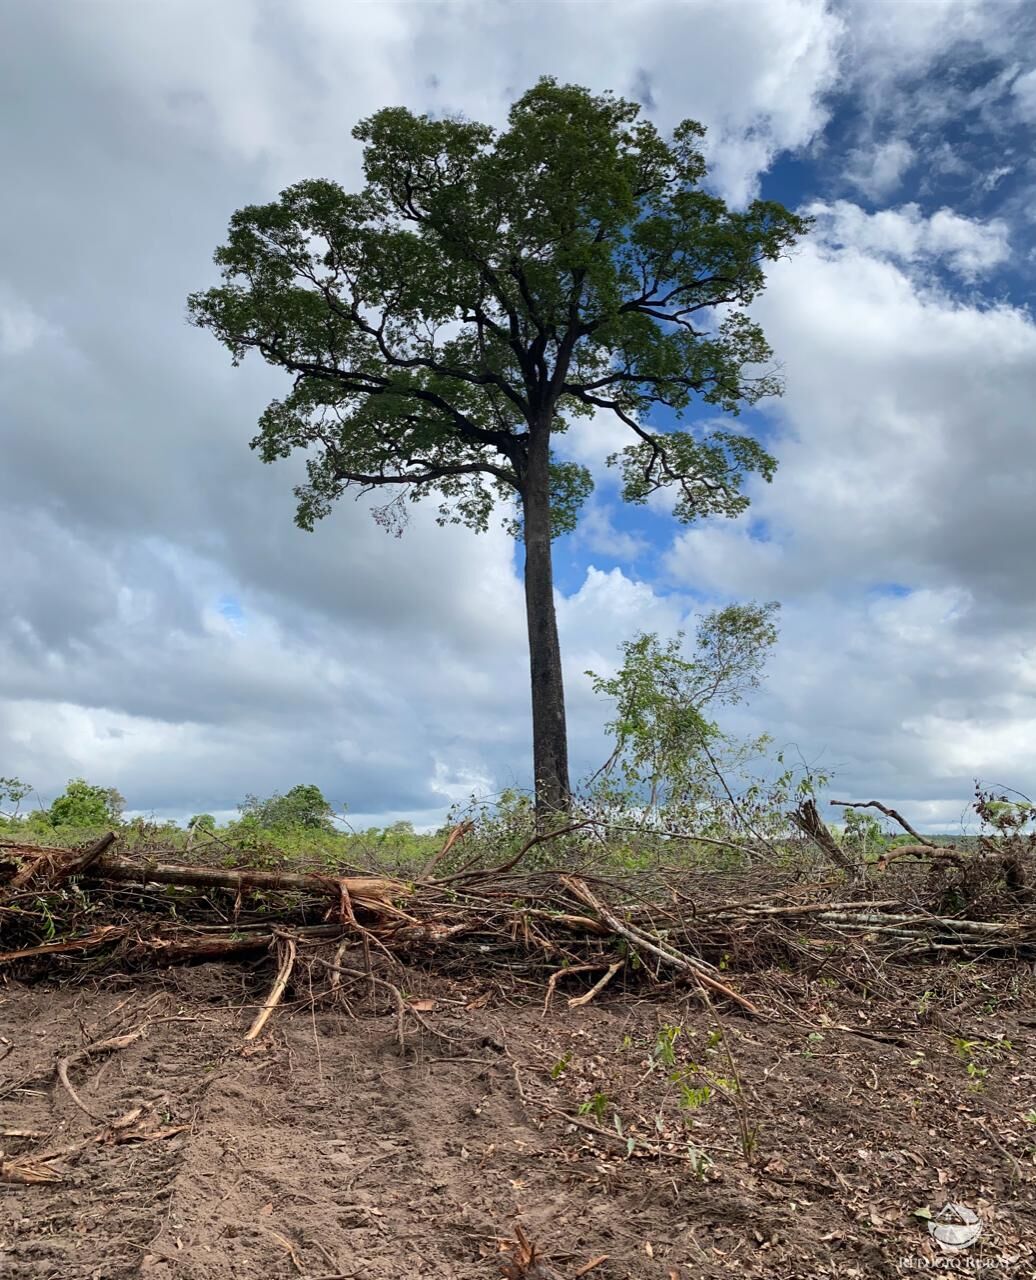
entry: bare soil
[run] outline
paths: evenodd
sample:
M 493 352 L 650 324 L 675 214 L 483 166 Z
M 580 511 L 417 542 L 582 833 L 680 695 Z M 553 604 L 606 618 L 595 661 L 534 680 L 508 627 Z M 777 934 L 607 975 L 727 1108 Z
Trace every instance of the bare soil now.
M 1006 963 L 846 972 L 825 980 L 777 969 L 731 977 L 769 1016 L 753 1020 L 675 986 L 650 998 L 609 988 L 584 1007 L 569 1008 L 578 978 L 562 981 L 545 1016 L 541 986 L 517 992 L 424 972 L 398 981 L 426 1025 L 408 1013 L 402 1052 L 393 1002 L 357 982 L 334 1003 L 309 998 L 304 967 L 257 1043 L 242 1038 L 272 981 L 269 959 L 253 969 L 216 964 L 67 984 L 10 982 L 0 989 L 0 1144 L 10 1164 L 92 1139 L 51 1163 L 63 1180 L 31 1185 L 0 1182 L 0 1275 L 5 1280 L 255 1280 L 268 1277 L 592 1278 L 883 1277 L 937 1265 L 1036 1276 L 1036 979 L 1031 966 Z M 964 1255 L 943 1256 L 918 1211 L 938 1213 L 946 1202 L 963 1202 L 980 1216 L 983 1232 Z M 72 1057 L 87 1046 L 140 1032 L 123 1044 Z M 57 1077 L 62 1058 L 80 1107 Z

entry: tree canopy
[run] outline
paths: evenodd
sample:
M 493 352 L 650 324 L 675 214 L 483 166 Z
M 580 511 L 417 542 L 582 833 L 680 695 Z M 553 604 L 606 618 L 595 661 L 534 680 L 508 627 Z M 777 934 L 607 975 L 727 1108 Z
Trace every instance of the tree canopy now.
M 260 827 L 273 830 L 298 828 L 333 831 L 333 808 L 324 796 L 320 788 L 312 784 L 300 784 L 293 787 L 285 794 L 276 793 L 264 799 L 249 794 L 239 808 L 244 817 L 252 819 Z
M 49 819 L 53 826 L 89 827 L 116 824 L 120 822 L 125 803 L 123 796 L 114 788 L 106 788 L 91 784 L 81 778 L 70 780 L 64 793 L 55 799 L 49 810 Z

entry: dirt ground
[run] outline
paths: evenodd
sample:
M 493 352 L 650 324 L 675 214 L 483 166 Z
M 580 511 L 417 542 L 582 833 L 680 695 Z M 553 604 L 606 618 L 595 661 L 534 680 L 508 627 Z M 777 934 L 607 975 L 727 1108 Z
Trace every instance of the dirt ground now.
M 541 988 L 527 994 L 410 973 L 403 991 L 427 1026 L 408 1013 L 402 1053 L 393 1003 L 358 982 L 336 1004 L 310 999 L 299 977 L 257 1043 L 242 1038 L 272 978 L 268 962 L 253 969 L 214 964 L 65 985 L 11 982 L 0 988 L 0 1143 L 9 1164 L 65 1148 L 51 1163 L 63 1180 L 33 1185 L 0 1182 L 0 1276 L 5 1280 L 256 1280 L 260 1277 L 457 1277 L 673 1278 L 835 1276 L 877 1278 L 940 1265 L 1024 1277 L 1036 1275 L 1036 979 L 1031 966 L 1000 964 L 914 968 L 818 979 L 783 971 L 736 975 L 737 985 L 768 1013 L 762 1020 L 707 1006 L 685 988 L 650 997 L 615 990 L 572 1009 L 577 977 L 561 982 L 546 1016 Z M 943 1255 L 924 1217 L 951 1202 L 968 1205 L 981 1219 L 981 1236 L 961 1254 Z M 520 1239 L 534 1246 L 543 1262 L 531 1266 Z M 69 1089 L 57 1077 L 64 1058 Z

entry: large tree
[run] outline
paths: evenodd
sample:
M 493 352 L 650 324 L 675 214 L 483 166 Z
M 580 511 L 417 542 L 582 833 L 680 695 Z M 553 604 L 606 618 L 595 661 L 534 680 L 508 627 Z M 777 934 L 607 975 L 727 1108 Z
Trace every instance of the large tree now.
M 552 444 L 574 415 L 614 415 L 629 429 L 630 443 L 612 460 L 621 467 L 626 500 L 643 504 L 657 489 L 673 488 L 677 519 L 737 515 L 748 503 L 742 485 L 749 472 L 771 477 L 775 462 L 752 437 L 701 415 L 684 430 L 673 426 L 696 400 L 735 415 L 742 405 L 779 391 L 764 336 L 745 309 L 764 286 L 764 265 L 783 254 L 805 228 L 803 220 L 769 200 L 735 211 L 703 187 L 702 127 L 685 120 L 666 141 L 632 102 L 543 79 L 514 104 L 504 131 L 468 120 L 417 116 L 403 108 L 382 109 L 353 129 L 364 148 L 365 187 L 352 194 L 326 178 L 298 182 L 272 203 L 244 208 L 232 216 L 227 243 L 215 253 L 224 283 L 190 298 L 191 318 L 221 338 L 237 361 L 251 350 L 294 376 L 291 391 L 264 411 L 253 446 L 267 462 L 306 450 L 309 481 L 297 488 L 299 526 L 310 529 L 343 493 L 390 488 L 382 519 L 398 517 L 408 499 L 438 495 L 441 518 L 483 530 L 499 500 L 524 546 L 524 580 L 531 667 L 534 767 L 538 813 L 566 807 L 569 787 L 563 681 L 552 584 L 551 539 L 573 528 L 592 481 L 584 468 L 558 458 Z

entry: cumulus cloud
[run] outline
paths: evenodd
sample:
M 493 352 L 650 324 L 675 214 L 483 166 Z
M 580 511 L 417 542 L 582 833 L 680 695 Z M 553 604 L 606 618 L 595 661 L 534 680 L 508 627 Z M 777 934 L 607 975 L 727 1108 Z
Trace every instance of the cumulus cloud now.
M 1036 394 L 1036 325 L 1026 310 L 1005 305 L 968 304 L 926 289 L 895 263 L 859 248 L 809 243 L 792 263 L 781 264 L 757 310 L 785 368 L 786 395 L 773 411 L 779 434 L 772 447 L 781 461 L 776 480 L 754 491 L 753 513 L 769 530 L 768 542 L 749 537 L 744 524 L 719 524 L 690 529 L 678 537 L 672 556 L 686 555 L 686 572 L 699 565 L 710 587 L 726 572 L 749 593 L 768 581 L 797 591 L 814 584 L 905 582 L 963 583 L 991 598 L 1011 591 L 1010 584 L 1036 586 L 1036 571 L 1026 549 L 1027 510 L 1023 495 L 1036 480 L 1029 405 Z
M 917 282 L 866 222 L 867 235 L 850 243 L 813 242 L 777 271 L 758 312 L 784 365 L 788 391 L 775 414 L 776 481 L 754 492 L 753 512 L 767 536 L 754 538 L 745 524 L 701 526 L 677 535 L 665 564 L 673 582 L 736 598 L 774 596 L 782 600 L 782 635 L 768 684 L 753 707 L 751 725 L 773 729 L 782 740 L 807 744 L 842 776 L 869 791 L 897 792 L 913 803 L 939 800 L 933 824 L 962 809 L 974 777 L 1025 780 L 1036 768 L 1036 704 L 1030 635 L 1036 626 L 1036 567 L 1029 552 L 1034 532 L 1028 495 L 1036 484 L 1030 407 L 1036 392 L 1036 323 L 1023 308 L 962 302 Z
M 983 221 L 960 215 L 945 207 L 926 216 L 918 204 L 912 203 L 871 213 L 848 201 L 830 203 L 816 202 L 806 210 L 817 219 L 817 236 L 824 243 L 839 248 L 846 247 L 909 264 L 943 265 L 968 281 L 974 281 L 1006 261 L 1010 252 L 1008 227 L 1001 219 Z
M 926 74 L 962 36 L 999 59 L 1025 6 L 955 2 L 907 5 L 780 0 L 767 4 L 599 0 L 590 24 L 583 6 L 298 2 L 290 15 L 254 0 L 170 5 L 21 6 L 8 23 L 0 70 L 16 110 L 0 131 L 3 171 L 18 175 L 0 204 L 0 233 L 9 247 L 0 288 L 0 428 L 3 432 L 5 608 L 0 624 L 0 773 L 22 774 L 49 797 L 74 773 L 120 787 L 136 808 L 169 813 L 227 809 L 245 795 L 312 780 L 364 821 L 405 816 L 432 823 L 469 791 L 527 782 L 529 749 L 524 613 L 514 547 L 498 527 L 483 537 L 439 527 L 424 509 L 398 542 L 375 527 L 364 504 L 344 503 L 310 536 L 292 527 L 297 460 L 263 469 L 245 447 L 264 404 L 285 389 L 280 376 L 251 361 L 234 371 L 209 337 L 185 326 L 184 296 L 212 279 L 210 256 L 232 211 L 306 175 L 359 179 L 352 123 L 389 102 L 503 122 L 510 101 L 543 73 L 637 96 L 662 128 L 690 115 L 704 121 L 716 189 L 736 203 L 750 198 L 777 156 L 819 157 L 835 91 L 915 104 L 900 83 Z M 784 368 L 789 393 L 770 421 L 779 479 L 755 495 L 758 524 L 724 523 L 681 532 L 663 557 L 657 533 L 615 518 L 615 479 L 603 459 L 629 441 L 626 428 L 606 417 L 575 421 L 557 449 L 590 467 L 600 485 L 567 566 L 577 589 L 558 596 L 577 774 L 601 763 L 603 709 L 583 672 L 612 670 L 619 643 L 641 629 L 673 634 L 702 598 L 784 598 L 783 637 L 767 694 L 742 714 L 899 798 L 914 796 L 934 823 L 966 796 L 964 754 L 939 749 L 949 738 L 992 765 L 1023 759 L 1033 697 L 1031 546 L 1033 322 L 1020 308 L 964 302 L 930 285 L 939 265 L 975 288 L 1006 263 L 1011 241 L 1001 221 L 911 205 L 869 214 L 844 201 L 823 204 L 819 235 L 776 272 L 760 312 Z M 885 122 L 856 138 L 850 168 L 875 200 L 905 174 L 915 133 Z M 1026 74 L 988 90 L 1026 110 Z M 938 117 L 937 95 L 926 95 L 918 120 Z
M 574 537 L 579 545 L 590 552 L 622 561 L 634 561 L 648 550 L 650 544 L 644 537 L 616 528 L 611 510 L 599 502 L 591 502 L 583 512 Z
M 894 138 L 867 148 L 855 148 L 850 155 L 846 175 L 849 182 L 874 201 L 885 198 L 899 187 L 904 175 L 912 165 L 916 154 L 909 142 L 902 138 Z
M 666 128 L 690 114 L 710 126 L 715 180 L 731 199 L 744 200 L 778 150 L 806 145 L 827 119 L 822 97 L 834 82 L 842 23 L 822 0 L 773 0 L 771 4 L 730 6 L 722 0 L 700 0 L 694 7 L 653 0 L 631 7 L 618 0 L 599 0 L 590 26 L 583 5 L 479 7 L 466 0 L 343 6 L 332 0 L 302 0 L 286 21 L 253 0 L 230 0 L 218 6 L 189 0 L 171 9 L 123 5 L 91 12 L 74 8 L 23 22 L 89 66 L 138 110 L 149 128 L 176 135 L 206 149 L 220 147 L 237 160 L 261 166 L 279 181 L 326 170 L 347 179 L 355 174 L 358 155 L 347 134 L 356 118 L 389 102 L 432 111 L 458 111 L 500 125 L 512 98 L 542 73 L 639 97 Z

